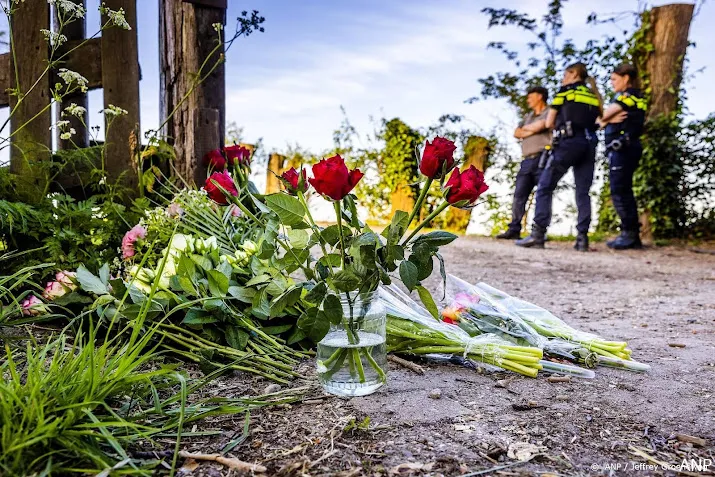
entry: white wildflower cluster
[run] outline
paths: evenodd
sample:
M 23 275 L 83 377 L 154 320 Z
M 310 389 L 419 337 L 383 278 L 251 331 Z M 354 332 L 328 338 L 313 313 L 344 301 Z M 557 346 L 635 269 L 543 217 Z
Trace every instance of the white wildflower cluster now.
M 221 32 L 224 28 L 222 23 L 215 23 L 211 25 L 216 32 Z
M 79 118 L 83 118 L 86 113 L 86 108 L 79 106 L 75 103 L 71 103 L 70 105 L 66 107 L 62 113 L 62 117 L 73 116 Z
M 104 114 L 110 118 L 115 118 L 123 115 L 127 115 L 129 111 L 111 104 L 107 107 L 99 112 Z
M 69 127 L 70 123 L 68 120 L 60 120 L 54 125 L 49 128 L 50 130 L 57 129 L 60 133 L 60 139 L 65 140 L 69 140 L 72 136 L 76 134 L 76 129 Z
M 41 33 L 44 35 L 45 39 L 49 44 L 53 46 L 58 47 L 66 43 L 68 39 L 65 35 L 45 29 L 40 29 Z
M 58 76 L 64 81 L 67 86 L 71 86 L 76 85 L 81 92 L 87 92 L 88 88 L 88 81 L 85 77 L 78 73 L 62 67 L 59 71 Z
M 86 11 L 84 7 L 80 4 L 76 3 L 71 0 L 48 0 L 49 5 L 55 5 L 63 20 L 66 21 L 73 19 L 77 19 L 84 18 Z
M 126 20 L 125 16 L 125 12 L 123 8 L 121 8 L 118 10 L 112 10 L 103 3 L 100 7 L 99 11 L 102 15 L 106 15 L 108 17 L 110 25 L 118 27 L 125 30 L 131 30 L 131 27 Z

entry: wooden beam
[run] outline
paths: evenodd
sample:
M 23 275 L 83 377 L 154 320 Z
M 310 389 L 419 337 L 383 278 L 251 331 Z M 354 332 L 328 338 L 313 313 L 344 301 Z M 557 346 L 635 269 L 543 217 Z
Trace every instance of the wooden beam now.
M 40 29 L 48 29 L 50 22 L 49 5 L 46 0 L 28 0 L 15 6 L 16 11 L 11 18 L 13 48 L 19 61 L 17 65 L 10 64 L 11 87 L 19 89 L 22 97 L 19 101 L 17 96 L 10 96 L 10 106 L 15 109 L 10 118 L 10 129 L 12 144 L 10 155 L 11 163 L 11 172 L 17 174 L 17 190 L 22 199 L 32 202 L 39 200 L 44 192 L 46 179 L 42 171 L 32 164 L 50 159 L 51 145 L 50 75 L 45 72 L 49 54 L 47 43 Z M 15 83 L 15 67 L 17 82 Z
M 62 112 L 73 103 L 88 110 L 88 99 L 87 94 L 78 91 L 64 97 L 57 112 L 57 120 L 65 120 L 69 121 L 68 127 L 76 131 L 70 140 L 64 140 L 58 138 L 60 149 L 83 148 L 87 147 L 89 143 L 89 132 L 87 128 L 88 120 L 86 111 L 82 118 L 71 115 L 62 116 Z M 85 17 L 74 19 L 63 27 L 61 32 L 71 43 L 65 45 L 65 51 L 69 51 L 86 38 L 86 22 Z M 98 69 L 101 76 L 101 58 L 84 57 L 76 55 L 68 55 L 67 61 L 61 67 L 74 71 L 86 77 L 85 73 L 89 66 L 99 65 Z M 60 22 L 55 10 L 55 31 L 60 30 Z M 80 4 L 86 11 L 86 0 L 73 0 L 75 4 Z M 95 42 L 97 51 L 99 54 L 99 42 Z M 59 131 L 55 132 L 59 136 Z
M 225 135 L 225 69 L 223 63 L 223 44 L 216 50 L 218 36 L 212 25 L 216 23 L 225 24 L 225 10 L 170 0 L 160 0 L 160 56 L 161 120 L 167 120 L 164 132 L 174 147 L 176 155 L 175 172 L 187 182 L 202 185 L 206 178 L 206 170 L 201 161 L 204 154 L 210 150 L 222 147 Z M 206 65 L 200 75 L 207 77 L 200 84 L 196 84 L 196 76 L 204 62 Z M 217 118 L 218 124 L 212 120 L 202 121 L 195 111 L 201 111 L 202 118 Z M 217 141 L 211 145 L 203 139 L 215 135 Z M 217 128 L 209 132 L 208 128 Z M 215 114 L 208 111 L 214 110 Z
M 218 8 L 223 9 L 227 9 L 227 0 L 183 0 L 184 3 L 191 3 L 207 7 Z
M 112 105 L 125 109 L 129 113 L 113 120 L 109 129 L 105 134 L 107 146 L 106 157 L 106 168 L 110 181 L 115 181 L 124 173 L 123 185 L 136 190 L 138 182 L 137 164 L 135 159 L 140 145 L 139 63 L 138 58 L 137 17 L 136 0 L 103 0 L 107 7 L 113 10 L 124 9 L 125 18 L 132 30 L 128 31 L 113 27 L 103 31 L 101 40 L 102 80 L 105 109 Z M 109 20 L 103 17 L 102 22 Z
M 85 77 L 88 81 L 88 87 L 90 90 L 102 88 L 101 38 L 95 38 L 89 40 L 83 45 L 73 52 L 65 59 L 58 63 L 58 68 L 66 68 L 72 71 L 76 71 Z M 9 98 L 6 91 L 12 87 L 13 73 L 11 66 L 11 53 L 0 54 L 0 107 L 9 106 Z M 66 52 L 81 42 L 76 39 L 75 41 L 69 41 L 63 46 Z M 48 84 L 53 84 L 58 81 L 54 74 L 52 78 Z M 55 56 L 60 57 L 62 53 L 61 52 Z
M 266 185 L 265 193 L 268 194 L 279 192 L 281 189 L 281 183 L 277 176 L 282 174 L 285 169 L 285 165 L 286 157 L 277 153 L 271 153 L 269 157 L 267 168 Z

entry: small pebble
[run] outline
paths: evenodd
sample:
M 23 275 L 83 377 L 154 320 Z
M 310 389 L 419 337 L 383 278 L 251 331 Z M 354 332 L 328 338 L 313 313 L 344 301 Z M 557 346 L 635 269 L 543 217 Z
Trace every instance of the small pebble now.
M 437 389 L 433 389 L 429 394 L 429 397 L 433 399 L 440 399 L 442 394 L 441 390 L 439 388 L 435 388 Z
M 555 396 L 555 399 L 559 401 L 568 401 L 569 399 L 569 397 L 565 395 L 559 395 Z
M 264 390 L 264 394 L 271 394 L 277 392 L 281 390 L 281 386 L 277 384 L 274 383 L 267 386 Z

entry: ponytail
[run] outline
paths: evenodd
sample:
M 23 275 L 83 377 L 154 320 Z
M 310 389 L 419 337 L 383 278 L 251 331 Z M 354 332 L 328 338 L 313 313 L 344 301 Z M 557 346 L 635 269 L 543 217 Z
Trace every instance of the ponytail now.
M 603 116 L 603 98 L 598 89 L 595 79 L 591 76 L 587 76 L 584 80 L 590 89 L 593 94 L 597 97 L 599 105 L 599 116 Z

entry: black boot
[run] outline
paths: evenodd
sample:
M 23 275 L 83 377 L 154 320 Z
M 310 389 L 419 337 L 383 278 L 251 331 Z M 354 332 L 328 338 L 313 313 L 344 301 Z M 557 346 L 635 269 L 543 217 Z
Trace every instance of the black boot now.
M 613 240 L 607 242 L 607 246 L 612 249 L 617 250 L 634 249 L 638 249 L 642 248 L 642 244 L 639 235 L 639 231 L 631 231 L 623 230 L 620 235 L 620 236 Z
M 516 240 L 515 245 L 522 247 L 529 248 L 544 248 L 546 230 L 534 224 L 530 235 L 522 239 Z
M 515 239 L 519 239 L 521 236 L 520 230 L 510 228 L 506 231 L 496 236 L 497 239 L 506 239 L 510 240 Z
M 578 233 L 574 247 L 576 251 L 584 252 L 588 252 L 589 248 L 589 246 L 588 235 L 586 234 Z

